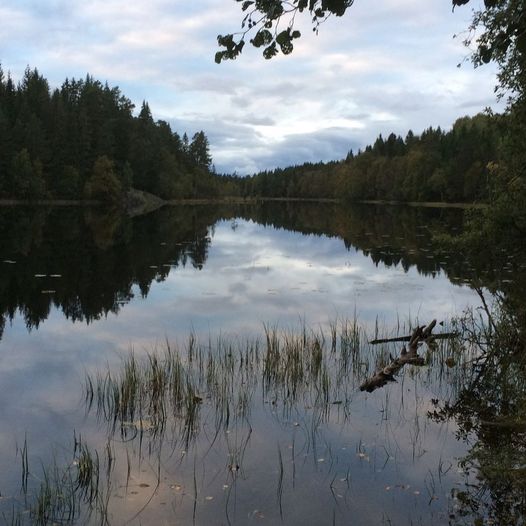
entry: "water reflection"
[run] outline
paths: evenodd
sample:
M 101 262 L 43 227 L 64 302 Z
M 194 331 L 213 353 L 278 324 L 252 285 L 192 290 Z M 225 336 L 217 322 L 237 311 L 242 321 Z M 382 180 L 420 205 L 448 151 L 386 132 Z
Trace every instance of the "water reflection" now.
M 129 218 L 120 214 L 74 208 L 56 209 L 0 208 L 0 229 L 2 268 L 0 279 L 0 335 L 5 329 L 5 324 L 20 312 L 29 330 L 48 318 L 53 308 L 59 308 L 67 319 L 89 323 L 111 313 L 115 314 L 135 296 L 146 297 L 152 284 L 165 281 L 171 274 L 175 279 L 188 264 L 200 270 L 205 266 L 216 226 L 222 226 L 215 241 L 220 251 L 215 255 L 224 260 L 223 273 L 240 278 L 229 282 L 230 309 L 237 308 L 231 301 L 244 295 L 248 280 L 263 276 L 260 295 L 278 295 L 279 289 L 272 285 L 275 269 L 284 269 L 303 277 L 290 287 L 290 292 L 311 290 L 330 295 L 327 283 L 318 279 L 320 273 L 345 278 L 353 275 L 356 285 L 354 293 L 358 297 L 371 292 L 369 285 L 375 281 L 389 292 L 390 278 L 385 272 L 375 272 L 369 263 L 377 267 L 399 269 L 394 286 L 401 291 L 420 284 L 403 284 L 404 275 L 414 268 L 420 275 L 432 277 L 444 273 L 452 283 L 502 288 L 511 288 L 512 281 L 525 274 L 523 261 L 511 254 L 504 261 L 487 252 L 477 261 L 469 260 L 462 254 L 445 252 L 433 244 L 432 235 L 439 231 L 457 231 L 462 228 L 463 213 L 457 210 L 386 207 L 354 207 L 348 210 L 336 205 L 288 204 L 276 203 L 256 206 L 216 207 L 211 206 L 167 208 L 144 217 Z M 366 259 L 351 258 L 343 265 L 328 260 L 336 247 L 330 239 L 341 239 L 350 255 L 361 253 Z M 253 225 L 273 226 L 272 234 L 265 237 L 265 230 L 256 230 Z M 217 298 L 217 291 L 202 291 L 212 303 Z M 303 237 L 293 236 L 291 232 L 307 234 Z
M 521 311 L 516 309 L 515 300 L 501 296 L 493 310 L 484 307 L 482 316 L 472 315 L 464 320 L 467 336 L 466 340 L 478 351 L 463 382 L 464 386 L 453 399 L 435 400 L 428 417 L 437 422 L 445 422 L 453 420 L 458 424 L 458 437 L 469 444 L 469 451 L 460 461 L 465 472 L 477 474 L 465 488 L 455 488 L 455 495 L 460 504 L 459 515 L 467 520 L 481 521 L 481 517 L 488 517 L 488 523 L 511 525 L 523 524 L 526 516 L 526 422 L 523 417 L 526 404 L 526 383 L 525 326 Z
M 279 332 L 269 329 L 263 341 L 201 343 L 192 337 L 182 350 L 169 347 L 146 358 L 127 357 L 119 368 L 91 376 L 85 386 L 85 400 L 102 432 L 97 448 L 75 443 L 73 461 L 61 457 L 59 474 L 52 483 L 70 498 L 48 502 L 47 513 L 56 520 L 76 510 L 82 520 L 102 524 L 107 517 L 110 522 L 160 523 L 170 517 L 198 524 L 246 524 L 246 520 L 297 523 L 348 523 L 351 517 L 361 524 L 377 524 L 381 522 L 439 524 L 445 521 L 448 508 L 447 490 L 459 480 L 456 470 L 442 466 L 442 458 L 435 455 L 437 450 L 454 456 L 455 446 L 442 424 L 427 423 L 425 415 L 430 389 L 442 396 L 454 395 L 463 366 L 440 379 L 441 363 L 454 350 L 444 342 L 433 353 L 430 370 L 409 373 L 401 386 L 404 395 L 387 398 L 381 393 L 365 398 L 356 394 L 359 383 L 374 365 L 387 358 L 393 347 L 374 350 L 363 341 L 364 334 L 352 321 L 336 325 L 331 336 L 316 332 Z M 26 479 L 31 491 L 38 496 L 40 491 L 35 471 Z M 33 517 L 38 516 L 39 508 L 33 508 Z
M 0 212 L 0 235 L 3 261 L 0 282 L 1 309 L 4 327 L 6 318 L 12 320 L 18 310 L 22 314 L 28 329 L 35 328 L 50 315 L 52 307 L 59 308 L 67 319 L 89 323 L 111 313 L 117 314 L 121 307 L 135 296 L 134 288 L 143 297 L 147 296 L 152 282 L 165 280 L 171 269 L 189 264 L 201 269 L 206 260 L 209 243 L 208 229 L 216 218 L 215 214 L 207 215 L 206 210 L 170 209 L 168 213 L 131 219 L 117 212 L 105 213 L 91 209 L 84 210 L 76 208 L 52 209 L 2 208 Z
M 5 327 L 0 347 L 1 422 L 0 439 L 2 512 L 15 502 L 21 511 L 27 508 L 19 491 L 22 444 L 27 436 L 33 497 L 37 493 L 41 466 L 76 467 L 81 454 L 78 447 L 67 447 L 73 432 L 90 451 L 99 451 L 100 463 L 111 462 L 111 523 L 159 523 L 172 516 L 200 524 L 266 522 L 359 524 L 398 523 L 443 524 L 469 494 L 473 480 L 458 472 L 457 458 L 465 457 L 468 449 L 453 437 L 458 430 L 468 438 L 473 427 L 464 426 L 460 411 L 429 421 L 427 413 L 442 410 L 444 401 L 460 400 L 475 359 L 460 349 L 430 355 L 429 366 L 402 372 L 398 383 L 369 395 L 357 393 L 359 382 L 401 349 L 363 350 L 354 357 L 333 349 L 330 323 L 356 314 L 372 336 L 376 325 L 394 328 L 408 319 L 447 319 L 451 313 L 480 302 L 473 285 L 517 296 L 524 276 L 522 258 L 511 252 L 473 255 L 443 251 L 433 241 L 433 232 L 462 230 L 463 212 L 440 210 L 275 203 L 256 206 L 167 208 L 148 216 L 131 218 L 91 210 L 1 209 L 0 214 L 0 309 Z M 139 359 L 154 348 L 186 338 L 193 327 L 203 350 L 193 358 L 194 390 L 195 414 L 182 404 L 164 411 L 171 418 L 161 425 L 152 416 L 153 401 L 116 419 L 109 408 L 85 413 L 83 384 L 86 374 L 117 374 L 131 347 Z M 302 328 L 301 318 L 324 334 L 317 344 L 324 353 L 303 355 L 300 370 L 289 365 L 265 370 L 263 325 Z M 244 374 L 219 375 L 207 353 L 212 349 L 229 367 L 229 353 L 259 334 L 259 356 L 243 356 Z M 475 396 L 488 392 L 495 379 L 488 375 L 484 390 L 471 389 Z M 217 352 L 217 338 L 231 343 Z M 337 344 L 353 341 L 350 331 Z

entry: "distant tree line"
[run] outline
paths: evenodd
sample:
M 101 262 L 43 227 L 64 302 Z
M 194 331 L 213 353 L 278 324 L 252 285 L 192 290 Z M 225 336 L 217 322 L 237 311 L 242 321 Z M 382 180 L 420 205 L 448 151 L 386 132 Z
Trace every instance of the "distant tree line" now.
M 37 70 L 27 68 L 23 77 L 17 84 L 0 68 L 0 197 L 29 200 L 52 198 L 75 199 L 84 198 L 111 201 L 120 200 L 130 187 L 154 193 L 166 199 L 215 195 L 219 184 L 218 178 L 210 172 L 211 162 L 208 139 L 201 130 L 190 141 L 186 134 L 181 137 L 163 120 L 154 121 L 148 104 L 143 101 L 139 114 L 134 116 L 134 104 L 116 87 L 110 87 L 88 75 L 84 80 L 67 79 L 60 88 L 50 90 L 49 83 Z
M 186 133 L 181 136 L 162 120 L 154 121 L 148 104 L 143 102 L 138 115 L 134 116 L 134 104 L 117 89 L 87 76 L 84 80 L 66 80 L 61 87 L 51 91 L 47 80 L 37 71 L 27 68 L 23 77 L 16 85 L 9 74 L 5 75 L 0 66 L 0 198 L 27 199 L 91 199 L 115 202 L 121 200 L 131 187 L 168 199 L 225 196 L 301 198 L 342 198 L 348 200 L 452 201 L 468 202 L 489 200 L 493 188 L 492 175 L 498 166 L 509 116 L 482 114 L 458 119 L 450 131 L 430 127 L 418 136 L 410 130 L 404 138 L 391 133 L 386 139 L 380 135 L 373 144 L 355 153 L 351 151 L 344 160 L 325 163 L 309 163 L 259 173 L 249 177 L 221 176 L 214 174 L 207 136 L 201 131 L 189 139 Z
M 361 250 L 376 265 L 397 266 L 407 271 L 411 268 L 429 277 L 443 271 L 453 283 L 464 284 L 468 282 L 493 291 L 500 290 L 521 299 L 526 286 L 526 273 L 521 271 L 526 247 L 518 245 L 505 252 L 490 246 L 484 251 L 469 253 L 459 250 L 443 250 L 434 240 L 434 233 L 463 230 L 464 216 L 463 210 L 435 208 L 363 205 L 345 206 L 331 202 L 315 204 L 291 201 L 229 204 L 219 203 L 196 207 L 166 207 L 153 213 L 132 217 L 115 208 L 102 211 L 86 207 L 0 207 L 0 238 L 2 242 L 2 257 L 0 279 L 0 333 L 18 314 L 22 316 L 28 329 L 36 327 L 55 309 L 60 309 L 69 320 L 90 322 L 117 312 L 136 295 L 147 296 L 153 283 L 163 281 L 178 268 L 202 269 L 207 263 L 213 230 L 218 222 L 241 219 L 269 227 L 310 235 L 340 239 L 348 250 Z M 426 236 L 422 235 L 421 225 L 426 225 Z
M 483 201 L 490 197 L 492 165 L 498 161 L 505 120 L 502 116 L 479 114 L 473 117 L 463 117 L 457 120 L 450 131 L 446 132 L 440 128 L 428 128 L 419 136 L 409 130 L 405 139 L 392 133 L 386 138 L 379 136 L 373 144 L 355 153 L 349 152 L 347 158 L 338 162 L 307 164 L 262 172 L 247 178 L 238 178 L 240 194 L 247 196 L 315 198 L 342 198 L 355 201 L 365 200 L 436 201 L 462 202 Z

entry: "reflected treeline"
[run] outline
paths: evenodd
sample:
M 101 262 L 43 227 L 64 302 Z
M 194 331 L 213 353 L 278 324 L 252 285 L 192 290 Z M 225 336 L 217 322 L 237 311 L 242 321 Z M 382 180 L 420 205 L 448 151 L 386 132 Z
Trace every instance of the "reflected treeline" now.
M 19 309 L 29 330 L 47 318 L 53 306 L 60 308 L 69 320 L 89 322 L 116 311 L 133 297 L 135 285 L 143 296 L 147 296 L 152 282 L 165 280 L 171 268 L 190 264 L 201 269 L 205 261 L 210 241 L 208 230 L 215 220 L 216 214 L 207 215 L 207 209 L 175 208 L 163 210 L 154 215 L 129 218 L 118 212 L 102 212 L 97 209 L 63 208 L 57 209 L 13 207 L 0 209 L 0 262 L 2 269 L 0 276 L 0 304 L 1 320 L 0 331 L 4 328 L 6 320 L 12 319 Z
M 459 209 L 424 208 L 378 205 L 361 205 L 343 206 L 336 203 L 321 203 L 295 202 L 283 203 L 269 202 L 256 207 L 247 207 L 241 212 L 242 216 L 262 224 L 308 234 L 341 238 L 347 248 L 360 250 L 377 264 L 389 266 L 402 265 L 406 271 L 414 265 L 421 274 L 433 275 L 447 264 L 450 255 L 444 255 L 432 243 L 432 232 L 444 230 L 449 232 L 463 229 L 463 211 Z
M 99 209 L 6 207 L 0 209 L 0 262 L 2 269 L 0 280 L 0 336 L 7 320 L 12 319 L 17 311 L 21 312 L 29 329 L 35 327 L 49 315 L 52 306 L 60 308 L 69 320 L 90 322 L 118 309 L 133 297 L 135 284 L 143 296 L 147 295 L 152 282 L 165 280 L 171 269 L 190 263 L 199 269 L 205 264 L 210 240 L 209 234 L 218 220 L 241 218 L 277 228 L 308 234 L 341 238 L 348 250 L 360 250 L 378 265 L 401 266 L 407 271 L 413 267 L 426 276 L 434 276 L 441 270 L 455 283 L 513 292 L 521 289 L 526 263 L 518 248 L 510 250 L 496 249 L 474 254 L 444 248 L 434 240 L 434 234 L 462 232 L 465 211 L 457 209 L 362 205 L 346 207 L 333 203 L 267 202 L 258 204 L 166 207 L 149 215 L 130 218 L 117 211 L 110 212 Z
M 153 281 L 163 281 L 174 268 L 190 264 L 200 269 L 206 263 L 213 227 L 217 221 L 241 218 L 280 229 L 342 239 L 349 250 L 360 250 L 378 264 L 411 268 L 430 276 L 442 271 L 453 281 L 498 292 L 497 309 L 487 308 L 459 321 L 460 340 L 430 354 L 429 368 L 411 374 L 434 398 L 432 411 L 428 412 L 428 399 L 421 398 L 422 411 L 439 423 L 453 421 L 459 438 L 467 442 L 469 451 L 458 464 L 467 474 L 464 486 L 442 479 L 454 464 L 442 471 L 442 457 L 435 477 L 430 470 L 429 487 L 430 504 L 452 486 L 448 523 L 522 525 L 526 514 L 526 337 L 523 296 L 526 260 L 520 247 L 502 245 L 477 252 L 440 245 L 437 234 L 462 232 L 464 217 L 462 210 L 374 206 L 343 207 L 328 203 L 264 203 L 259 205 L 168 207 L 146 216 L 131 218 L 94 209 L 0 208 L 0 313 L 0 329 L 20 310 L 29 328 L 38 326 L 55 306 L 69 319 L 89 322 L 119 309 L 137 291 L 147 296 Z M 295 338 L 266 331 L 264 345 L 240 347 L 218 343 L 213 353 L 191 339 L 183 355 L 168 346 L 164 355 L 152 355 L 142 362 L 130 357 L 119 372 L 107 371 L 86 381 L 86 401 L 109 430 L 107 456 L 110 467 L 125 466 L 115 474 L 116 488 L 128 490 L 131 460 L 138 453 L 140 471 L 144 449 L 167 470 L 165 484 L 158 469 L 154 481 L 140 482 L 138 470 L 133 494 L 155 486 L 153 496 L 163 505 L 187 489 L 193 509 L 179 507 L 184 517 L 206 512 L 207 503 L 222 501 L 226 516 L 242 502 L 234 500 L 253 464 L 276 457 L 279 464 L 270 478 L 260 471 L 262 489 L 276 484 L 277 511 L 267 504 L 272 522 L 283 521 L 282 503 L 293 502 L 295 485 L 315 477 L 321 466 L 329 466 L 323 480 L 339 483 L 342 497 L 349 478 L 340 465 L 370 461 L 375 446 L 360 439 L 355 448 L 333 446 L 324 426 L 346 423 L 357 387 L 373 371 L 385 367 L 400 348 L 382 348 L 374 354 L 353 326 L 345 324 L 324 336 L 304 332 Z M 68 473 L 75 472 L 70 501 L 76 511 L 86 488 L 98 495 L 99 487 L 93 488 L 92 481 L 100 479 L 83 475 L 90 458 L 88 449 L 79 449 L 75 443 L 75 463 L 68 462 Z M 267 437 L 269 422 L 291 433 L 279 442 L 256 440 L 260 428 Z M 109 505 L 121 513 L 117 500 L 87 500 L 88 507 L 105 516 Z M 65 505 L 62 497 L 44 511 L 55 519 L 72 510 Z M 212 447 L 222 452 L 205 476 L 204 466 Z M 424 448 L 419 425 L 415 419 L 413 451 Z M 403 424 L 388 427 L 402 430 L 408 423 L 402 411 L 386 411 L 386 415 L 403 415 Z M 290 452 L 292 462 L 283 462 L 282 452 Z M 212 494 L 210 481 L 222 481 Z M 337 509 L 348 523 L 347 508 Z M 196 477 L 196 466 L 202 466 L 202 478 Z M 308 468 L 306 451 L 316 468 Z M 239 516 L 246 517 L 251 509 L 243 508 Z M 115 438 L 120 438 L 124 449 L 119 450 Z
M 461 321 L 464 345 L 475 350 L 475 357 L 459 391 L 454 397 L 444 400 L 434 399 L 435 409 L 429 413 L 430 418 L 439 422 L 456 421 L 458 438 L 469 444 L 469 453 L 460 460 L 467 476 L 472 478 L 462 491 L 458 488 L 453 496 L 458 501 L 458 511 L 463 525 L 465 520 L 474 519 L 474 524 L 481 523 L 482 517 L 488 517 L 486 524 L 513 525 L 525 524 L 526 514 L 526 421 L 524 416 L 526 407 L 526 345 L 524 320 L 514 304 L 499 294 L 491 311 L 487 306 L 479 313 L 468 315 Z
M 343 206 L 335 203 L 281 202 L 268 202 L 255 207 L 240 207 L 239 216 L 262 224 L 308 234 L 341 238 L 349 250 L 358 249 L 368 256 L 378 265 L 395 266 L 401 265 L 406 272 L 414 266 L 421 275 L 434 276 L 441 271 L 454 283 L 486 288 L 493 292 L 502 291 L 512 295 L 526 288 L 526 248 L 515 245 L 488 246 L 481 252 L 439 242 L 443 234 L 457 235 L 463 231 L 466 216 L 470 213 L 463 209 L 380 205 L 361 205 Z

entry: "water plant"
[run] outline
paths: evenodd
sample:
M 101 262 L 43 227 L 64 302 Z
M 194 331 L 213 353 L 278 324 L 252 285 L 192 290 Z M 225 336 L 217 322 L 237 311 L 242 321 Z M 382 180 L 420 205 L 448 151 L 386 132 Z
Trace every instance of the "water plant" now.
M 167 491 L 167 482 L 185 466 L 186 496 L 191 499 L 191 514 L 196 522 L 200 504 L 214 498 L 206 493 L 205 475 L 207 458 L 224 451 L 223 468 L 226 492 L 225 511 L 227 519 L 236 503 L 236 495 L 246 476 L 247 451 L 254 447 L 254 437 L 261 441 L 261 431 L 253 432 L 252 412 L 257 408 L 259 420 L 264 413 L 268 422 L 292 434 L 288 449 L 278 438 L 277 449 L 278 465 L 272 476 L 276 485 L 277 513 L 285 520 L 288 492 L 299 484 L 298 469 L 304 469 L 307 456 L 312 458 L 314 465 L 327 470 L 326 481 L 332 498 L 338 499 L 351 488 L 349 465 L 343 470 L 339 456 L 323 432 L 332 423 L 346 429 L 352 417 L 351 403 L 359 393 L 358 386 L 400 346 L 396 343 L 369 344 L 367 334 L 355 318 L 351 320 L 338 320 L 325 329 L 310 329 L 303 324 L 299 330 L 283 330 L 265 325 L 262 337 L 243 341 L 230 338 L 200 340 L 192 333 L 183 347 L 166 342 L 160 349 L 140 354 L 132 351 L 123 358 L 121 366 L 87 374 L 84 385 L 84 398 L 88 418 L 94 416 L 107 441 L 91 448 L 85 439 L 75 436 L 73 460 L 54 459 L 37 479 L 29 464 L 34 465 L 25 445 L 21 448 L 23 480 L 27 479 L 25 495 L 30 516 L 36 524 L 87 522 L 107 524 L 119 513 L 115 494 L 134 497 L 138 489 L 152 487 L 131 512 L 133 521 L 139 517 L 157 497 Z M 441 340 L 421 359 L 435 368 L 436 375 L 432 379 L 429 367 L 405 368 L 399 373 L 400 386 L 393 387 L 402 390 L 405 382 L 434 384 L 441 392 L 440 399 L 454 396 L 462 384 L 455 368 L 442 365 L 450 358 L 461 364 L 462 348 L 451 340 Z M 356 456 L 374 469 L 382 469 L 398 455 L 385 447 L 382 453 L 360 441 Z M 412 443 L 412 463 L 423 455 L 425 426 L 418 415 L 409 422 L 408 440 Z M 376 398 L 383 408 L 380 425 L 388 430 L 393 412 L 391 392 L 387 389 Z M 141 482 L 146 465 L 155 482 Z M 414 405 L 426 404 L 415 391 Z M 398 414 L 404 412 L 402 397 Z

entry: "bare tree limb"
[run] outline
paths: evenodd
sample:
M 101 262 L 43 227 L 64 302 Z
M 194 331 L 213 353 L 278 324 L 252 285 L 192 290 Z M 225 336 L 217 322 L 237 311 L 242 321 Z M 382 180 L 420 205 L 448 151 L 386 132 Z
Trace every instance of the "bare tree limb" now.
M 408 350 L 405 346 L 401 349 L 400 356 L 394 359 L 391 357 L 392 362 L 380 369 L 376 373 L 361 384 L 360 389 L 362 391 L 372 392 L 378 388 L 382 387 L 390 381 L 396 381 L 394 375 L 400 371 L 406 364 L 421 366 L 425 364 L 424 358 L 418 355 L 418 347 L 421 343 L 425 343 L 429 346 L 434 339 L 432 332 L 437 322 L 434 320 L 427 326 L 420 326 L 415 329 L 409 339 Z

